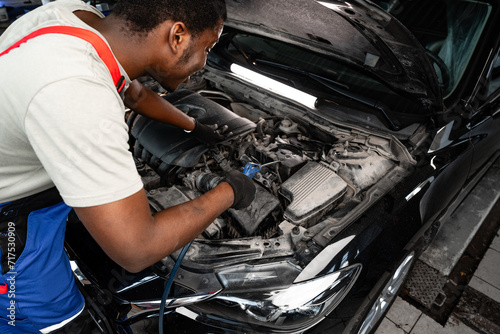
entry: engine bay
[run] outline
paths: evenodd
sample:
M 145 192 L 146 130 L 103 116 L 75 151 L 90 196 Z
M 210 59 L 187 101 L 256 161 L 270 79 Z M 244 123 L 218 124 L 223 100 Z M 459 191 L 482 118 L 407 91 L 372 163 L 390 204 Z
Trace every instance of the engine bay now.
M 331 131 L 332 127 L 323 126 L 292 113 L 287 115 L 273 113 L 273 107 L 263 111 L 260 104 L 250 104 L 252 99 L 243 100 L 229 95 L 212 85 L 196 91 L 184 89 L 162 96 L 181 110 L 204 124 L 216 124 L 227 127 L 228 139 L 211 149 L 180 129 L 134 114 L 129 116 L 128 123 L 131 130 L 131 144 L 136 163 L 149 197 L 152 212 L 156 212 L 197 197 L 226 172 L 234 168 L 241 172 L 246 168 L 254 168 L 252 174 L 256 187 L 255 199 L 249 207 L 241 210 L 229 209 L 214 221 L 200 237 L 213 240 L 259 237 L 266 239 L 280 236 L 298 228 L 302 231 L 319 231 L 319 223 L 327 217 L 334 221 L 340 221 L 365 198 L 367 191 L 400 165 L 403 148 L 395 143 L 395 139 L 338 127 L 339 131 Z

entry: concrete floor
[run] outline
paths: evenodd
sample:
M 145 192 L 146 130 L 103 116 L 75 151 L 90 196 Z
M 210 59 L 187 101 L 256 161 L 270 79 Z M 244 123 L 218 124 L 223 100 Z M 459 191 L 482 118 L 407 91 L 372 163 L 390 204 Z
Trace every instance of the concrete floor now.
M 454 316 L 449 319 L 445 326 L 443 326 L 427 315 L 402 299 L 398 297 L 398 298 L 377 330 L 376 334 L 421 334 L 425 333 L 444 334 L 452 334 L 458 333 L 462 334 L 477 333 L 474 329 L 470 328 Z
M 500 237 L 497 235 L 481 262 L 472 279 L 469 284 L 469 286 L 482 293 L 488 296 L 500 304 Z

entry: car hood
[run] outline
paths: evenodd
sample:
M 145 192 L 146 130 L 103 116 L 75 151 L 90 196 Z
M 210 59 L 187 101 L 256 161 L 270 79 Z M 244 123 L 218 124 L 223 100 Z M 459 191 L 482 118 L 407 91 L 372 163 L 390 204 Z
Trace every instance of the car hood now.
M 423 48 L 412 34 L 400 22 L 377 6 L 362 0 L 339 1 L 291 0 L 226 0 L 228 15 L 226 25 L 249 32 L 271 37 L 328 55 L 369 72 L 378 77 L 393 89 L 417 99 L 428 110 L 436 110 L 442 107 L 442 98 L 436 74 Z

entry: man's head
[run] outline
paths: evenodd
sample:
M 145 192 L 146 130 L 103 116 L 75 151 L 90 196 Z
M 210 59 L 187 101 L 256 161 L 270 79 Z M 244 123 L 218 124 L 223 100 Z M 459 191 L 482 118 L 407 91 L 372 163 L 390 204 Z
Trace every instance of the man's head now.
M 174 90 L 183 82 L 189 81 L 189 76 L 204 67 L 208 53 L 218 40 L 227 14 L 224 0 L 118 0 L 112 14 L 124 23 L 125 33 L 133 38 L 146 41 L 142 49 L 132 52 L 138 52 L 146 57 L 145 72 L 153 77 L 166 89 L 170 91 Z
M 215 29 L 220 19 L 225 22 L 227 14 L 225 0 L 118 0 L 113 10 L 113 14 L 125 19 L 131 32 L 136 33 L 148 33 L 163 22 L 169 20 L 183 22 L 191 33 L 195 36 L 207 29 Z

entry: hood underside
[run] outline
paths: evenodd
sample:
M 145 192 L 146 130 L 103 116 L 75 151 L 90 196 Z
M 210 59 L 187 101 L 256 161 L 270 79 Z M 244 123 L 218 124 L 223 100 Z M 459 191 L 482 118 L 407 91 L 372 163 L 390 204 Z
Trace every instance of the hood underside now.
M 333 57 L 346 63 L 370 72 L 382 80 L 393 89 L 418 98 L 427 107 L 438 107 L 442 105 L 441 93 L 435 72 L 423 48 L 410 32 L 398 21 L 389 14 L 378 7 L 361 0 L 341 1 L 289 0 L 276 0 L 272 1 L 260 0 L 227 0 L 228 18 L 226 25 L 249 32 L 267 36 Z

